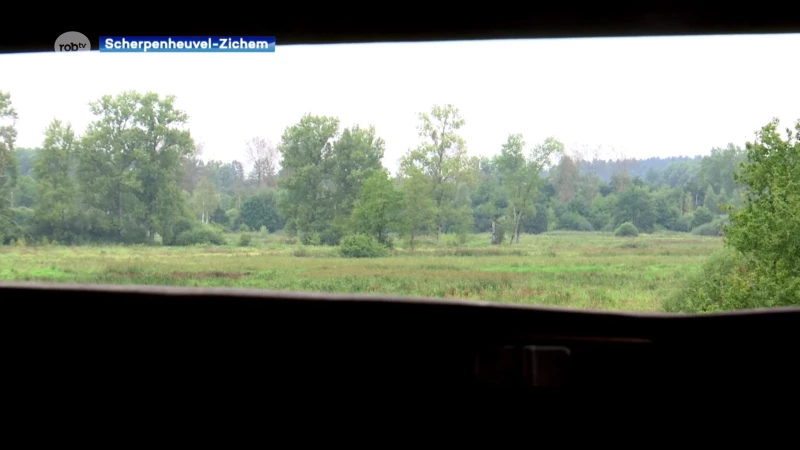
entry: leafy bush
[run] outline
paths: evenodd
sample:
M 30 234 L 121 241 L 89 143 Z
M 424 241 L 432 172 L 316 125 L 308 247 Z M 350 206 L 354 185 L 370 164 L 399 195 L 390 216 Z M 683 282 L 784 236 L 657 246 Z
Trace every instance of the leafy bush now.
M 339 230 L 333 229 L 327 229 L 319 234 L 319 241 L 321 245 L 335 246 L 341 243 L 342 234 Z
M 311 256 L 311 253 L 306 249 L 302 247 L 297 247 L 293 252 L 293 256 L 298 257 L 307 257 Z
M 675 312 L 692 313 L 722 311 L 729 308 L 729 302 L 725 298 L 725 291 L 730 288 L 726 286 L 736 276 L 739 268 L 747 264 L 742 255 L 728 248 L 711 256 L 697 273 L 692 275 L 687 282 L 681 283 L 682 288 L 664 302 L 664 309 L 668 312 Z
M 707 207 L 701 206 L 696 209 L 693 214 L 692 228 L 696 228 L 702 225 L 712 222 L 714 219 L 714 215 Z
M 629 222 L 625 222 L 620 225 L 615 231 L 615 236 L 622 237 L 636 237 L 639 235 L 639 231 L 636 226 Z
M 715 221 L 701 225 L 697 227 L 692 230 L 692 234 L 704 236 L 723 236 L 723 231 L 724 223 L 720 220 L 715 220 Z
M 682 217 L 676 220 L 673 225 L 672 231 L 685 232 L 690 232 L 692 229 L 692 224 L 694 217 L 691 213 Z
M 495 222 L 495 237 L 496 239 L 495 244 L 499 245 L 504 241 L 505 237 L 505 230 L 506 226 L 505 221 L 501 219 Z
M 535 214 L 525 217 L 522 226 L 525 231 L 530 234 L 539 234 L 547 232 L 549 225 L 548 208 L 546 204 L 541 203 L 536 205 Z
M 224 238 L 218 231 L 206 226 L 197 226 L 189 230 L 180 233 L 175 240 L 175 245 L 180 246 L 203 245 L 223 245 L 226 243 Z
M 388 252 L 387 248 L 369 236 L 361 235 L 352 235 L 346 237 L 341 240 L 340 253 L 343 257 L 358 258 L 370 258 L 386 256 Z
M 698 271 L 693 274 L 687 281 L 681 284 L 682 288 L 664 302 L 664 308 L 667 312 L 690 313 L 703 313 L 788 306 L 800 304 L 800 278 L 792 276 L 790 272 L 774 267 L 771 262 L 767 264 L 761 263 L 756 259 L 730 248 L 726 248 L 711 256 Z
M 301 238 L 301 242 L 303 245 L 318 246 L 322 244 L 320 233 L 314 232 L 304 233 Z
M 266 191 L 249 198 L 242 204 L 238 219 L 244 224 L 248 225 L 249 229 L 257 232 L 264 227 L 271 233 L 283 228 L 284 224 L 278 212 L 277 199 L 275 192 L 271 191 Z
M 733 249 L 727 248 L 711 256 L 702 267 L 687 282 L 682 284 L 682 289 L 665 301 L 664 308 L 667 312 L 698 313 L 718 312 L 734 310 L 790 306 L 800 304 L 800 278 L 794 277 L 787 271 L 777 269 L 770 264 L 760 263 L 757 259 L 743 254 Z
M 285 224 L 283 230 L 286 235 L 290 237 L 294 237 L 297 236 L 297 229 L 295 221 L 291 219 L 289 219 Z
M 215 231 L 218 233 L 223 234 L 226 230 L 226 228 L 222 225 L 213 223 L 209 223 L 205 225 L 206 227 Z
M 247 247 L 251 244 L 252 238 L 249 234 L 245 233 L 244 233 L 240 235 L 239 242 L 239 246 L 243 247 Z
M 224 227 L 228 226 L 230 222 L 229 218 L 225 211 L 221 207 L 217 207 L 212 214 L 210 219 L 212 223 L 220 225 Z
M 603 212 L 596 212 L 591 214 L 589 221 L 592 226 L 595 230 L 606 230 L 613 231 L 613 224 L 611 224 L 613 217 L 609 212 L 601 211 Z
M 594 228 L 588 220 L 582 216 L 574 212 L 566 212 L 558 219 L 559 229 L 575 231 L 594 231 Z

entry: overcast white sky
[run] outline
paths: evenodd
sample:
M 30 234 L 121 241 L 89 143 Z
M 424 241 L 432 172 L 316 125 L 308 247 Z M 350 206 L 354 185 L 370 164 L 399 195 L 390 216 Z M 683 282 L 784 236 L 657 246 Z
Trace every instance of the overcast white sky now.
M 153 54 L 55 53 L 0 55 L 0 89 L 9 92 L 18 111 L 18 147 L 40 146 L 45 128 L 54 117 L 69 122 L 81 133 L 92 119 L 87 104 L 105 94 L 114 94 L 130 89 L 177 95 L 179 107 L 189 113 L 192 135 L 205 145 L 204 159 L 244 160 L 245 141 L 258 135 L 277 143 L 285 127 L 297 122 L 304 113 L 339 116 L 343 125 L 373 125 L 388 144 L 384 164 L 394 170 L 401 155 L 417 143 L 417 112 L 428 111 L 433 104 L 453 103 L 467 120 L 462 133 L 472 154 L 495 155 L 509 133 L 522 133 L 529 145 L 554 135 L 571 147 L 601 147 L 632 157 L 706 154 L 711 147 L 743 142 L 774 116 L 786 124 L 800 118 L 799 60 L 800 35 L 760 36 L 553 40 L 280 47 L 280 36 L 275 54 Z

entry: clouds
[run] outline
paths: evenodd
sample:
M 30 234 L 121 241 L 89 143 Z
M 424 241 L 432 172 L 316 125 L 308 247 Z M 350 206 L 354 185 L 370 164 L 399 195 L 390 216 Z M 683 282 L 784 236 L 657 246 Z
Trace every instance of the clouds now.
M 530 144 L 553 134 L 568 144 L 610 147 L 636 157 L 700 154 L 731 141 L 741 143 L 775 115 L 786 121 L 800 119 L 800 92 L 793 81 L 798 67 L 786 56 L 800 48 L 800 35 L 766 36 L 515 41 L 278 47 L 274 54 L 145 54 L 49 53 L 0 56 L 0 89 L 10 91 L 19 115 L 19 146 L 40 146 L 45 127 L 54 118 L 69 121 L 80 131 L 92 120 L 87 103 L 101 96 L 131 89 L 177 95 L 179 107 L 188 112 L 193 136 L 205 144 L 205 158 L 244 160 L 245 142 L 256 135 L 277 142 L 286 126 L 295 123 L 305 112 L 339 116 L 343 125 L 374 125 L 387 143 L 386 165 L 394 169 L 400 156 L 416 143 L 417 112 L 426 111 L 435 103 L 454 103 L 468 122 L 462 131 L 472 154 L 496 154 L 509 133 L 522 133 Z

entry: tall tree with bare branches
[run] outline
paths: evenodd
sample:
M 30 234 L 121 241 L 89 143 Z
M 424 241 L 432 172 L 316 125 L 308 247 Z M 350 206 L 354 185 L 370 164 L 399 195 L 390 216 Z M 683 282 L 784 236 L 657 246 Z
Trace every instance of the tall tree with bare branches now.
M 278 152 L 276 147 L 266 139 L 256 137 L 247 142 L 246 154 L 248 161 L 252 166 L 251 179 L 254 180 L 259 188 L 263 186 L 272 187 L 276 186 L 276 177 L 278 161 Z

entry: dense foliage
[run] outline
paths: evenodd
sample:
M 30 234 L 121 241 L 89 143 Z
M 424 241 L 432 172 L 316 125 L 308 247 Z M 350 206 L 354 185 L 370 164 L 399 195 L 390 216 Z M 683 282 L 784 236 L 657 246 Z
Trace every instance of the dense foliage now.
M 800 121 L 782 137 L 776 119 L 760 130 L 755 141 L 747 144 L 747 161 L 736 175 L 736 181 L 747 187 L 743 206 L 732 211 L 730 225 L 726 227 L 727 249 L 711 258 L 690 283 L 665 305 L 668 310 L 678 312 L 709 312 L 752 308 L 800 305 L 800 180 Z
M 705 284 L 722 277 L 738 290 L 690 292 L 693 302 L 672 300 L 673 310 L 689 311 L 798 302 L 798 212 L 798 160 L 797 129 L 782 140 L 775 121 L 762 130 L 756 143 L 712 149 L 709 156 L 602 160 L 597 152 L 569 150 L 554 137 L 532 145 L 520 134 L 510 134 L 505 143 L 499 142 L 494 157 L 471 155 L 460 131 L 466 122 L 454 105 L 435 106 L 419 116 L 419 145 L 403 156 L 398 173 L 392 176 L 382 165 L 385 144 L 373 126 L 341 128 L 338 118 L 306 115 L 284 131 L 276 146 L 260 136 L 247 143 L 245 162 L 202 161 L 202 148 L 186 129 L 187 115 L 175 107 L 174 97 L 128 92 L 99 99 L 89 107 L 96 118 L 81 135 L 58 119 L 49 124 L 40 149 L 15 148 L 15 112 L 9 94 L 0 91 L 0 244 L 51 242 L 70 244 L 107 243 L 165 245 L 224 244 L 223 231 L 284 232 L 306 245 L 340 245 L 344 256 L 378 256 L 398 243 L 413 250 L 418 237 L 450 235 L 462 244 L 473 231 L 491 233 L 491 244 L 517 245 L 523 233 L 537 234 L 553 230 L 604 231 L 627 237 L 664 230 L 714 236 L 727 234 L 731 250 L 725 255 L 744 258 L 739 266 L 712 261 Z M 730 300 L 738 295 L 762 300 Z M 250 237 L 242 236 L 239 245 L 248 246 Z

